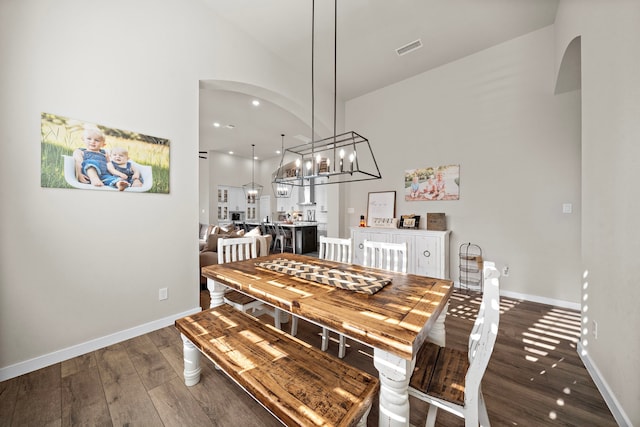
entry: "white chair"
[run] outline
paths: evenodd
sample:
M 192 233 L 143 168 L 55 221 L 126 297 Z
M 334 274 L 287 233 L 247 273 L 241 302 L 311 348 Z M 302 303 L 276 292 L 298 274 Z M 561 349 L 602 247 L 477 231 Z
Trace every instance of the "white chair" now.
M 76 176 L 75 165 L 75 159 L 71 156 L 63 155 L 64 161 L 64 176 L 67 183 L 74 188 L 82 189 L 105 190 L 118 191 L 116 188 L 108 186 L 97 187 L 90 184 L 86 184 L 79 182 Z M 152 166 L 142 165 L 132 161 L 131 162 L 137 166 L 140 172 L 143 182 L 142 186 L 138 187 L 129 187 L 123 191 L 130 192 L 145 192 L 151 189 L 153 183 Z
M 257 258 L 257 248 L 256 239 L 252 237 L 243 237 L 239 238 L 219 238 L 217 251 L 218 255 L 218 264 L 220 264 Z M 243 312 L 249 313 L 256 317 L 267 313 L 273 317 L 276 328 L 281 329 L 280 310 L 269 306 L 262 302 L 233 289 L 230 289 L 224 292 L 224 302 Z
M 320 236 L 319 245 L 319 258 L 334 261 L 345 263 L 352 263 L 352 239 L 332 238 Z M 340 333 L 339 338 L 339 347 L 338 358 L 344 358 L 346 351 L 346 337 Z M 329 330 L 323 327 L 321 350 L 325 351 L 328 349 L 329 339 Z
M 439 346 L 430 342 L 425 343 L 418 352 L 415 369 L 410 381 L 409 394 L 430 404 L 425 425 L 434 427 L 438 407 L 465 419 L 465 427 L 490 426 L 489 420 L 481 388 L 481 381 L 491 357 L 498 331 L 500 313 L 499 274 L 493 263 L 485 262 L 483 271 L 485 282 L 484 292 L 480 309 L 470 335 L 467 352 Z
M 406 273 L 408 268 L 407 247 L 406 242 L 402 243 L 374 242 L 375 241 L 363 240 L 364 251 L 363 264 L 366 267 L 370 267 L 388 270 L 390 271 Z

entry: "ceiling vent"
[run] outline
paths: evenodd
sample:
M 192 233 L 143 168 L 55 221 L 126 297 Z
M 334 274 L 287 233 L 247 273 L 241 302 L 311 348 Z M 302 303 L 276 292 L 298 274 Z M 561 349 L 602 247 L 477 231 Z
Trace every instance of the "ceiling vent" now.
M 418 39 L 405 45 L 397 49 L 396 50 L 396 54 L 397 52 L 398 56 L 402 56 L 422 47 L 422 43 L 420 39 Z

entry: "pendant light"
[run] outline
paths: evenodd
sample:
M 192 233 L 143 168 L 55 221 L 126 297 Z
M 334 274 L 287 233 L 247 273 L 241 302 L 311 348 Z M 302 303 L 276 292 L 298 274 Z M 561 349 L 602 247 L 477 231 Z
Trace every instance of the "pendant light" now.
M 290 198 L 293 190 L 293 185 L 289 183 L 283 182 L 276 182 L 275 179 L 272 183 L 273 192 L 275 198 Z M 281 153 L 285 153 L 284 144 L 284 138 L 285 134 L 281 134 L 282 142 L 281 149 Z
M 315 0 L 312 1 L 311 74 L 311 113 L 312 142 L 289 148 L 283 152 L 279 168 L 276 172 L 273 182 L 277 184 L 288 184 L 294 186 L 300 186 L 309 185 L 312 179 L 316 185 L 381 179 L 382 177 L 368 139 L 353 131 L 337 134 L 336 129 L 337 93 L 337 0 L 334 0 L 334 108 L 333 125 L 333 136 L 315 141 L 315 105 L 314 80 L 315 26 Z
M 242 186 L 248 203 L 255 203 L 257 199 L 259 199 L 262 192 L 263 186 L 259 184 L 255 183 L 254 178 L 255 156 L 255 144 L 252 144 L 252 177 L 251 182 Z

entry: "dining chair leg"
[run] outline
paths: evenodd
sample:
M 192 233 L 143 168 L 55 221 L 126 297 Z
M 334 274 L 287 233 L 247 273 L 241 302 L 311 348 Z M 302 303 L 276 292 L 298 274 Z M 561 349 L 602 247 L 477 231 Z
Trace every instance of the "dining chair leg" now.
M 293 315 L 291 315 L 291 330 L 290 335 L 295 336 L 296 336 L 298 328 L 298 317 Z
M 340 334 L 339 337 L 339 349 L 338 356 L 340 359 L 344 358 L 346 351 L 346 338 L 344 335 Z
M 481 389 L 479 392 L 478 411 L 479 411 L 478 415 L 479 421 L 481 426 L 485 427 L 486 426 L 490 426 L 490 424 L 486 406 L 483 395 Z
M 328 347 L 329 339 L 329 330 L 326 328 L 322 328 L 322 337 L 321 350 L 323 351 L 327 351 Z
M 438 408 L 435 404 L 430 404 L 429 406 L 425 427 L 435 427 L 435 424 Z

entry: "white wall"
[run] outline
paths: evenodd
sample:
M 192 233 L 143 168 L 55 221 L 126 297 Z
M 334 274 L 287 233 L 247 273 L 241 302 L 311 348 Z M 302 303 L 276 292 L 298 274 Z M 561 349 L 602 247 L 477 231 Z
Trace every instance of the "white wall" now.
M 345 199 L 356 211 L 354 215 L 343 214 L 345 226 L 356 225 L 360 214 L 365 214 L 368 191 L 397 191 L 397 215 L 416 213 L 424 219 L 427 212 L 445 212 L 451 231 L 451 279 L 458 280 L 457 252 L 460 243 L 473 242 L 483 247 L 485 258 L 510 267 L 510 276 L 500 279 L 503 291 L 579 306 L 580 294 L 580 150 L 579 91 L 554 96 L 554 27 L 548 27 L 347 102 L 346 127 L 369 138 L 383 174 L 383 180 L 345 186 Z M 446 164 L 460 164 L 460 201 L 425 202 L 404 202 L 404 170 Z M 573 214 L 562 214 L 563 202 L 573 203 Z
M 556 67 L 569 44 L 577 36 L 581 37 L 582 55 L 582 193 L 583 203 L 582 226 L 582 266 L 585 272 L 582 300 L 583 324 L 586 329 L 581 345 L 582 358 L 593 373 L 610 405 L 621 405 L 623 413 L 614 413 L 620 425 L 640 425 L 640 383 L 637 378 L 640 361 L 640 311 L 638 307 L 640 292 L 637 255 L 640 251 L 640 229 L 637 224 L 640 207 L 636 182 L 640 163 L 640 58 L 637 47 L 640 42 L 640 3 L 636 0 L 594 1 L 563 0 L 559 5 L 556 23 Z M 593 335 L 593 321 L 598 323 L 598 338 Z
M 151 328 L 172 323 L 174 318 L 199 307 L 196 226 L 198 219 L 198 81 L 205 79 L 233 80 L 263 87 L 294 101 L 308 84 L 257 44 L 218 19 L 202 1 L 149 0 L 97 2 L 24 0 L 0 2 L 0 56 L 3 60 L 0 82 L 0 141 L 3 153 L 0 160 L 0 227 L 0 380 Z M 134 194 L 40 188 L 40 116 L 42 111 L 170 139 L 170 194 Z M 170 299 L 158 302 L 158 288 L 168 287 Z

